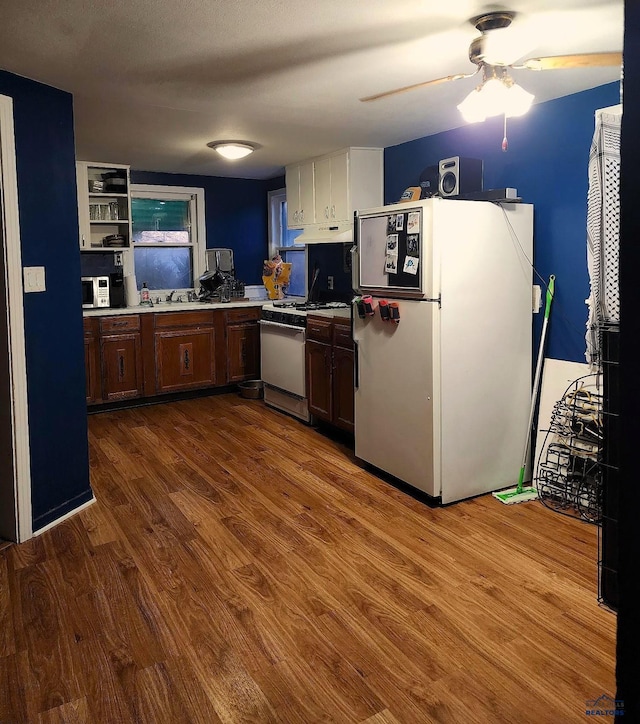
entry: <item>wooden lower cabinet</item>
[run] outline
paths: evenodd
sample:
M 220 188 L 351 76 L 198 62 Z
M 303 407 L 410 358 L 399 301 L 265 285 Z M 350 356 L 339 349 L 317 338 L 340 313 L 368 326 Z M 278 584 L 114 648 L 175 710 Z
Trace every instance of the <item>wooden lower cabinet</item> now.
M 258 321 L 261 311 L 257 308 L 250 309 L 234 309 L 226 312 L 227 358 L 227 379 L 228 383 L 260 378 L 260 335 Z
M 216 385 L 215 359 L 214 355 L 215 335 L 213 326 L 201 329 L 187 330 L 171 330 L 155 331 L 155 348 L 157 393 L 165 393 Z
M 95 404 L 102 401 L 102 388 L 100 370 L 100 358 L 99 337 L 97 324 L 97 320 L 86 318 L 84 320 L 84 345 L 85 367 L 86 389 L 86 400 L 87 404 Z
M 333 347 L 333 369 L 332 392 L 333 405 L 332 418 L 333 424 L 350 432 L 354 432 L 354 355 L 353 350 L 339 347 Z
M 340 321 L 309 317 L 307 324 L 306 358 L 307 390 L 310 412 L 317 418 L 349 432 L 354 432 L 354 356 L 350 325 Z
M 103 401 L 113 401 L 141 397 L 143 388 L 141 339 L 139 331 L 115 335 L 102 336 L 100 342 L 102 365 Z
M 140 323 L 140 315 L 129 314 L 110 317 L 100 317 L 98 326 L 100 334 L 100 349 L 102 402 L 110 402 L 140 397 L 143 395 L 143 374 Z
M 92 405 L 139 397 L 146 397 L 224 385 L 242 380 L 260 378 L 259 325 L 260 307 L 248 307 L 225 310 L 190 310 L 89 317 L 84 318 L 84 336 L 87 404 Z
M 217 364 L 224 333 L 224 321 L 221 313 L 210 310 L 196 311 L 153 313 L 154 354 L 151 362 L 154 368 L 148 375 L 155 374 L 155 395 L 203 388 L 225 383 L 224 369 Z
M 312 415 L 328 422 L 332 422 L 332 349 L 331 345 L 309 339 L 306 343 L 306 370 L 309 410 Z

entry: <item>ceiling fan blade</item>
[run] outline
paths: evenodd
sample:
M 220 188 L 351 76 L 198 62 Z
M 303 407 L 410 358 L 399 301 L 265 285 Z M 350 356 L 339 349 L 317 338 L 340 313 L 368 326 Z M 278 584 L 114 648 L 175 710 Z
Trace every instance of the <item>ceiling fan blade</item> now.
M 477 73 L 477 71 L 469 74 L 460 74 L 452 75 L 428 81 L 413 84 L 403 87 L 388 91 L 365 97 L 358 99 L 362 102 L 369 102 L 393 95 L 428 86 L 461 79 L 471 77 Z
M 521 65 L 513 66 L 515 69 L 524 68 L 532 70 L 546 70 L 579 68 L 613 66 L 622 66 L 622 53 L 616 52 L 607 52 L 605 53 L 594 53 L 554 56 L 549 57 L 531 58 L 523 62 Z

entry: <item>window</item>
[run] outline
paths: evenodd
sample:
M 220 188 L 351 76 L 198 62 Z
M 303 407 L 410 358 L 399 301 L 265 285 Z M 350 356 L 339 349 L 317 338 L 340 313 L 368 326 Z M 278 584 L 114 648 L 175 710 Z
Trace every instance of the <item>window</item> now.
M 269 256 L 271 258 L 279 253 L 283 261 L 292 264 L 290 282 L 287 291 L 288 296 L 297 296 L 306 298 L 307 290 L 306 246 L 295 242 L 296 238 L 301 234 L 303 230 L 288 230 L 287 222 L 286 189 L 280 189 L 268 193 L 269 213 Z
M 195 288 L 197 280 L 204 270 L 205 227 L 204 222 L 204 189 L 183 187 L 132 185 L 132 221 L 133 261 L 138 289 L 142 287 L 143 281 L 151 291 L 185 290 Z

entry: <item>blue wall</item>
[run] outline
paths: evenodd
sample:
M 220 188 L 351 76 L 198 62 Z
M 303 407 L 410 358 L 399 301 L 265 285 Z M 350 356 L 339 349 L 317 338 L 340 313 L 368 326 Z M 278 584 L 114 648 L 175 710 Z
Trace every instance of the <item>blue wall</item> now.
M 0 93 L 13 98 L 22 253 L 23 266 L 44 266 L 46 271 L 46 292 L 25 294 L 24 301 L 32 487 L 33 524 L 35 531 L 92 498 L 89 480 L 80 272 L 72 99 L 70 94 L 0 70 Z
M 473 124 L 385 149 L 385 204 L 397 201 L 406 187 L 418 184 L 421 171 L 441 159 L 456 155 L 482 159 L 484 163 L 484 188 L 515 187 L 524 201 L 535 205 L 534 230 L 535 268 L 546 281 L 551 273 L 556 275 L 556 297 L 549 329 L 547 357 L 584 362 L 587 309 L 584 302 L 590 292 L 586 262 L 586 204 L 588 185 L 587 172 L 588 158 L 594 127 L 594 110 L 620 103 L 618 82 L 593 89 L 533 106 L 527 116 L 508 120 L 509 151 L 501 152 L 503 132 L 502 119 L 492 119 L 480 124 Z M 486 288 L 488 297 L 493 280 L 479 280 Z M 536 315 L 536 330 L 541 326 L 540 315 Z
M 191 175 L 168 174 L 131 170 L 132 183 L 197 187 L 205 189 L 205 213 L 207 237 L 207 247 L 227 247 L 233 249 L 237 277 L 247 284 L 262 284 L 262 266 L 268 250 L 268 224 L 267 191 L 284 187 L 284 178 L 280 177 L 266 181 Z

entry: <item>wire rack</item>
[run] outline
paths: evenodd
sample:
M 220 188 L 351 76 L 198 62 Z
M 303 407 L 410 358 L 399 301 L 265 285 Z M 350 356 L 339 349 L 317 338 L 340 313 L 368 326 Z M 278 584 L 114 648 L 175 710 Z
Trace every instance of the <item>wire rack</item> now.
M 602 419 L 603 397 L 601 390 L 601 378 L 599 374 L 590 374 L 577 379 L 568 387 L 554 406 L 549 427 L 544 440 L 535 479 L 539 498 L 545 506 L 563 514 L 582 519 L 590 523 L 599 523 L 602 516 L 602 448 L 603 430 Z

